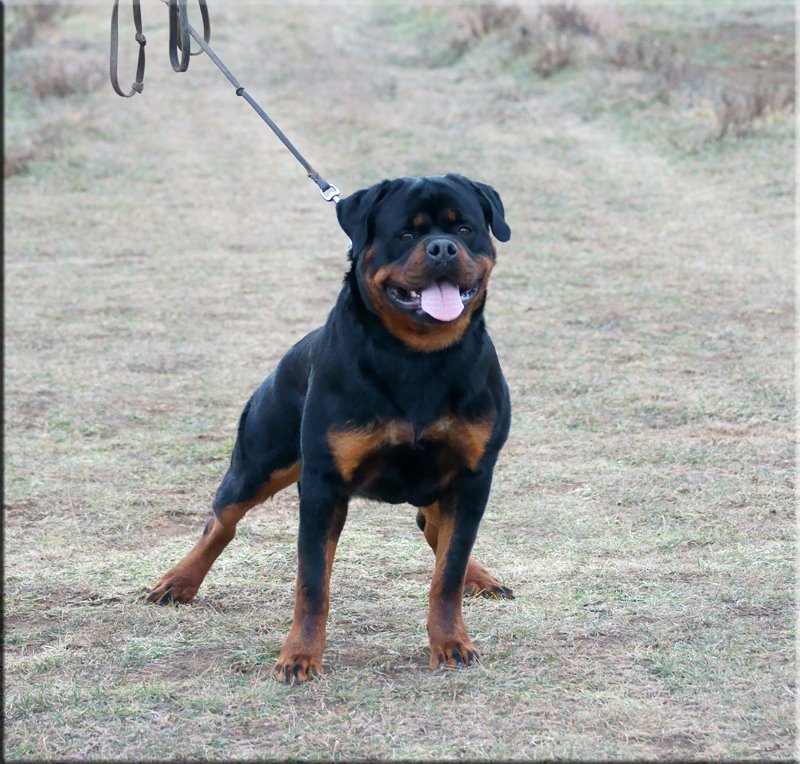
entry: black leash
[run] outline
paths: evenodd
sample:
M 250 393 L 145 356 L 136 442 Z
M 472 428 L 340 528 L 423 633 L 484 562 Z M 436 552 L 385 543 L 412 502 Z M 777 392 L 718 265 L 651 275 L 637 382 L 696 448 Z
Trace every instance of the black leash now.
M 172 67 L 176 72 L 185 72 L 189 67 L 190 56 L 205 52 L 235 88 L 236 95 L 244 98 L 303 167 L 311 180 L 319 187 L 322 198 L 326 201 L 339 202 L 340 190 L 322 178 L 224 64 L 208 44 L 210 39 L 210 20 L 206 0 L 198 0 L 203 22 L 203 36 L 188 23 L 187 0 L 169 0 L 169 56 Z M 146 40 L 142 30 L 140 0 L 132 0 L 134 23 L 136 30 L 135 38 L 140 47 L 136 75 L 130 92 L 126 94 L 119 87 L 117 71 L 119 38 L 118 27 L 118 0 L 114 0 L 111 23 L 110 77 L 112 86 L 117 94 L 127 98 L 143 91 Z M 191 37 L 197 42 L 201 49 L 195 53 L 191 53 Z
M 186 11 L 186 0 L 183 0 L 181 7 L 177 3 L 169 2 L 169 56 L 172 67 L 175 72 L 185 72 L 188 68 L 191 55 L 197 55 L 203 51 L 191 53 L 189 36 L 191 29 L 188 23 L 188 17 Z M 206 0 L 198 0 L 203 22 L 203 40 L 206 45 L 210 39 L 210 20 Z M 181 59 L 178 58 L 178 50 L 181 50 Z
M 135 38 L 139 45 L 139 51 L 136 78 L 129 93 L 123 92 L 119 86 L 118 77 L 118 46 L 119 42 L 118 9 L 119 0 L 115 0 L 112 11 L 111 26 L 110 73 L 111 84 L 116 93 L 122 97 L 128 98 L 143 91 L 143 81 L 145 69 L 145 51 L 146 39 L 142 31 L 142 25 L 141 12 L 139 0 L 133 0 L 133 15 L 136 32 Z

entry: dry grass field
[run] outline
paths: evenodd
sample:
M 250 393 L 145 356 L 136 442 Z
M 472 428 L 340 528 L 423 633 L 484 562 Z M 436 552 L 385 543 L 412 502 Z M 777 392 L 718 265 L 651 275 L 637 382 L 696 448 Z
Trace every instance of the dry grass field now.
M 457 171 L 494 185 L 505 202 L 512 240 L 501 246 L 487 305 L 487 321 L 511 389 L 515 415 L 475 551 L 516 593 L 515 601 L 468 600 L 464 615 L 484 663 L 467 671 L 428 669 L 425 617 L 433 559 L 408 508 L 354 501 L 334 568 L 325 678 L 299 688 L 283 688 L 268 678 L 292 614 L 297 508 L 294 489 L 251 512 L 190 606 L 160 608 L 142 603 L 149 588 L 197 539 L 228 461 L 240 407 L 289 346 L 327 317 L 345 270 L 347 239 L 301 170 L 207 59 L 197 56 L 186 74 L 172 74 L 166 55 L 166 11 L 156 0 L 144 0 L 148 69 L 144 94 L 123 102 L 105 80 L 110 1 L 20 21 L 21 6 L 6 7 L 6 141 L 5 191 L 4 756 L 7 760 L 357 759 L 788 759 L 797 756 L 794 457 L 794 10 L 792 5 L 472 7 L 211 3 L 213 46 L 323 175 L 349 193 L 385 177 Z M 128 86 L 136 60 L 128 9 L 124 9 L 123 85 Z

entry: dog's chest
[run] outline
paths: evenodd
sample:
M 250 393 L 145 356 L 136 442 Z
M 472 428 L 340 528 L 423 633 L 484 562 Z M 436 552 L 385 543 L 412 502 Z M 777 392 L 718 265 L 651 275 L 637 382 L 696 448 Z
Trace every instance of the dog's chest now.
M 460 470 L 475 470 L 484 453 L 492 431 L 491 422 L 487 420 L 469 421 L 447 414 L 420 428 L 405 420 L 393 419 L 355 428 L 332 429 L 328 434 L 328 443 L 337 469 L 344 480 L 355 492 L 390 502 L 414 501 L 426 497 L 433 489 L 445 487 Z

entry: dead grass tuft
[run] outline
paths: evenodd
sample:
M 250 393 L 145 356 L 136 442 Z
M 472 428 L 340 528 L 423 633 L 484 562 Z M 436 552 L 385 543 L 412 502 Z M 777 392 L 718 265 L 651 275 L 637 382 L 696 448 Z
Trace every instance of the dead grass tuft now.
M 576 4 L 556 3 L 545 5 L 543 11 L 551 20 L 554 25 L 559 31 L 576 35 L 588 36 L 596 33 L 596 26 L 586 11 Z
M 10 55 L 7 68 L 7 80 L 9 87 L 34 99 L 63 98 L 75 94 L 87 94 L 104 84 L 106 74 L 102 69 L 96 55 L 86 51 L 64 49 L 54 50 L 50 46 L 24 49 Z
M 749 91 L 737 91 L 731 88 L 720 88 L 714 96 L 714 110 L 718 126 L 717 140 L 722 140 L 730 131 L 737 139 L 754 133 L 758 120 L 772 113 L 786 111 L 793 112 L 795 107 L 795 94 L 792 90 L 780 85 L 769 86 L 760 77 Z
M 63 3 L 54 2 L 52 3 L 35 3 L 10 7 L 6 8 L 6 51 L 13 51 L 32 46 L 42 30 L 53 25 L 61 18 L 69 13 L 71 9 Z
M 106 75 L 101 55 L 95 50 L 71 49 L 63 45 L 56 47 L 36 44 L 32 47 L 18 48 L 6 54 L 6 142 L 2 175 L 7 178 L 27 170 L 34 162 L 48 159 L 62 142 L 66 128 L 85 121 L 91 114 L 90 104 L 84 97 L 104 84 Z
M 780 82 L 769 82 L 765 76 L 757 76 L 754 81 L 735 86 L 710 74 L 704 63 L 681 50 L 675 42 L 665 43 L 659 40 L 640 37 L 634 41 L 623 39 L 606 43 L 608 59 L 615 67 L 641 70 L 654 75 L 654 84 L 658 100 L 665 104 L 688 93 L 696 98 L 711 101 L 717 124 L 716 140 L 721 140 L 730 134 L 737 138 L 752 135 L 759 120 L 772 113 L 793 112 L 795 104 L 795 90 L 793 85 Z
M 6 87 L 6 142 L 4 160 L 4 177 L 8 178 L 28 169 L 34 162 L 50 158 L 62 140 L 65 126 L 83 122 L 90 114 L 90 107 L 84 97 L 99 88 L 105 81 L 104 55 L 99 51 L 99 43 L 93 47 L 58 33 L 57 24 L 70 11 L 58 4 L 13 8 L 10 37 L 13 43 L 5 59 Z
M 460 56 L 483 40 L 492 33 L 511 29 L 521 14 L 521 9 L 515 5 L 499 5 L 490 3 L 481 5 L 475 8 L 462 8 L 452 14 L 455 25 L 455 30 L 450 44 L 454 51 Z
M 556 31 L 547 24 L 521 24 L 515 29 L 514 50 L 519 55 L 528 57 L 532 59 L 532 69 L 542 77 L 547 78 L 571 65 L 575 59 L 576 48 L 573 36 L 568 33 Z
M 521 9 L 515 5 L 499 5 L 492 3 L 480 5 L 474 15 L 477 21 L 473 25 L 473 33 L 477 39 L 497 31 L 502 31 L 514 26 L 521 13 Z
M 4 153 L 4 178 L 8 178 L 24 171 L 34 160 L 35 154 L 32 148 L 19 145 L 7 147 Z
M 589 16 L 576 4 L 560 3 L 546 4 L 534 12 L 515 4 L 502 4 L 491 3 L 481 5 L 474 9 L 460 9 L 457 13 L 457 29 L 452 45 L 459 55 L 480 44 L 487 38 L 503 36 L 512 40 L 512 47 L 515 55 L 529 60 L 532 69 L 543 78 L 549 77 L 574 63 L 580 46 L 579 39 L 593 36 L 595 27 Z
M 674 91 L 687 84 L 695 85 L 700 75 L 700 69 L 683 54 L 674 42 L 666 44 L 658 40 L 641 38 L 633 42 L 625 39 L 613 41 L 606 39 L 605 44 L 608 59 L 615 67 L 640 69 L 655 74 L 656 80 L 657 99 L 666 104 L 670 103 L 670 96 Z
M 643 83 L 627 83 L 628 88 L 647 88 L 659 103 L 673 107 L 677 116 L 686 110 L 707 111 L 716 117 L 716 129 L 707 139 L 719 141 L 730 135 L 740 138 L 753 134 L 759 124 L 771 115 L 793 113 L 795 105 L 795 85 L 787 55 L 788 35 L 770 35 L 756 26 L 743 32 L 739 26 L 708 31 L 696 39 L 677 34 L 654 34 L 652 30 L 640 31 L 641 23 L 634 23 L 612 9 L 580 3 L 551 3 L 531 8 L 523 5 L 490 3 L 453 12 L 456 29 L 451 46 L 460 56 L 478 46 L 510 41 L 510 58 L 515 63 L 521 62 L 542 78 L 548 78 L 570 67 L 582 66 L 600 70 L 608 64 L 619 70 L 632 70 L 647 76 Z M 774 43 L 770 54 L 778 65 L 773 67 L 768 57 L 752 63 L 763 75 L 752 78 L 739 65 L 730 72 L 724 65 L 726 58 L 734 55 L 736 45 L 751 43 L 760 50 L 767 42 Z M 705 48 L 709 38 L 718 44 L 720 61 L 710 60 Z M 753 35 L 752 39 L 739 40 L 745 34 Z M 655 111 L 652 118 L 661 119 Z

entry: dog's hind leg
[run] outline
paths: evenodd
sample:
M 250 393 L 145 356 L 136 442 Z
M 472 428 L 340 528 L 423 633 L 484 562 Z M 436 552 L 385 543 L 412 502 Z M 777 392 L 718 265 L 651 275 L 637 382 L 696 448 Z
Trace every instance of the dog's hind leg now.
M 471 555 L 467 565 L 464 587 L 464 595 L 469 596 L 482 596 L 487 598 L 514 599 L 513 590 L 505 585 Z M 426 540 L 436 555 L 438 543 L 439 529 L 439 507 L 438 502 L 429 506 L 418 508 L 416 521 L 418 526 L 422 530 Z
M 287 467 L 273 471 L 255 494 L 243 500 L 220 506 L 215 502 L 214 515 L 208 519 L 201 537 L 189 553 L 172 568 L 164 574 L 147 597 L 147 601 L 159 604 L 186 603 L 194 597 L 208 572 L 216 559 L 235 535 L 236 526 L 249 509 L 261 503 L 292 483 L 298 481 L 301 463 L 297 462 Z
M 191 551 L 162 577 L 147 597 L 147 601 L 162 604 L 189 602 L 194 597 L 215 560 L 235 535 L 236 526 L 249 509 L 263 502 L 284 488 L 299 480 L 301 469 L 299 450 L 299 432 L 305 390 L 297 385 L 297 376 L 302 378 L 303 368 L 298 368 L 297 355 L 290 352 L 273 374 L 265 380 L 248 402 L 241 416 L 230 466 L 217 491 L 213 506 L 214 514 L 207 522 L 203 534 Z

